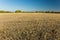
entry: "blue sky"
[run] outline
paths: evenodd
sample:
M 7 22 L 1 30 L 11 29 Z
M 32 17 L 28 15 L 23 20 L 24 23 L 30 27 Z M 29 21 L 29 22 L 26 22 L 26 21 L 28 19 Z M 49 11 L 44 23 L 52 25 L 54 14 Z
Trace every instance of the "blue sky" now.
M 0 10 L 4 10 L 13 11 L 20 9 L 18 10 L 29 11 L 37 11 L 35 10 L 42 11 L 49 11 L 47 10 L 56 11 L 60 11 L 60 0 L 0 0 Z

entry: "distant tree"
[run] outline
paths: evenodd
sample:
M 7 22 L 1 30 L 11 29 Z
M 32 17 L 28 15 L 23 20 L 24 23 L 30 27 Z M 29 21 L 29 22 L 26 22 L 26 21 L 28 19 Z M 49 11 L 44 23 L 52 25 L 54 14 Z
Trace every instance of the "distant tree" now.
M 8 11 L 0 10 L 0 13 L 11 13 L 11 11 Z
M 16 10 L 15 13 L 21 13 L 21 10 Z

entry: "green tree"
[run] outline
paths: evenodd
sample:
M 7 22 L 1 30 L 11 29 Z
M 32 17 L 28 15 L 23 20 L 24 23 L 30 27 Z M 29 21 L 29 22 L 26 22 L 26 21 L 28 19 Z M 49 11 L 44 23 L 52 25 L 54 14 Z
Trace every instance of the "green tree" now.
M 21 13 L 21 10 L 16 10 L 15 13 Z

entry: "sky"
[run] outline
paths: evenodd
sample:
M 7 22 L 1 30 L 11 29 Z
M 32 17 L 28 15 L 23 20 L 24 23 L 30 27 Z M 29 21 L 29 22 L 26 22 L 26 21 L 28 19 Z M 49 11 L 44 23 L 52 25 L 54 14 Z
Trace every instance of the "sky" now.
M 0 10 L 4 10 L 13 11 L 17 10 L 28 11 L 60 11 L 60 0 L 0 0 Z

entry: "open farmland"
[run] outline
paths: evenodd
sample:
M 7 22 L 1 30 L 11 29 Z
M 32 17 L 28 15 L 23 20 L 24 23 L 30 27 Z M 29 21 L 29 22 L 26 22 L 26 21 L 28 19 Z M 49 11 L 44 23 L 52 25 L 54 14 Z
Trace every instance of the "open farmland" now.
M 0 13 L 0 40 L 60 40 L 60 14 L 44 13 Z

